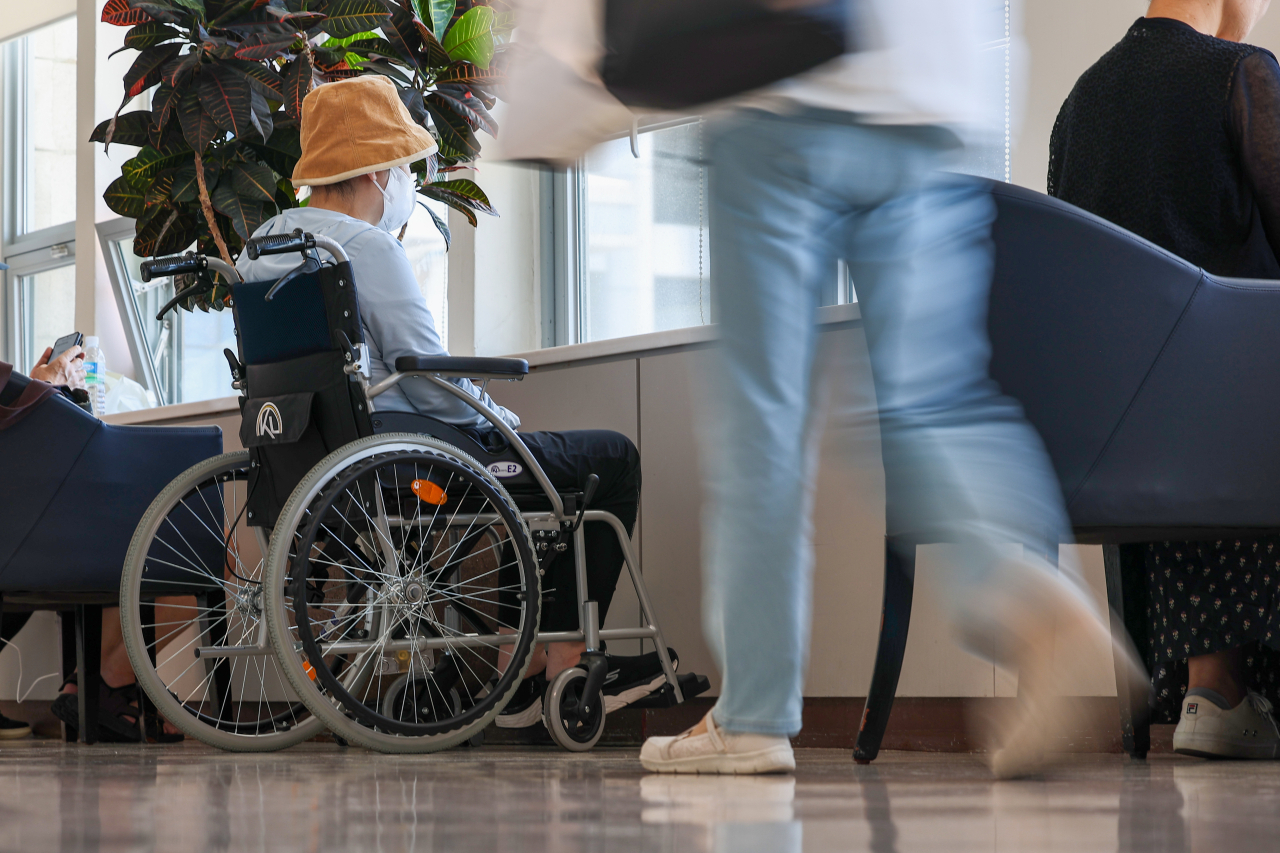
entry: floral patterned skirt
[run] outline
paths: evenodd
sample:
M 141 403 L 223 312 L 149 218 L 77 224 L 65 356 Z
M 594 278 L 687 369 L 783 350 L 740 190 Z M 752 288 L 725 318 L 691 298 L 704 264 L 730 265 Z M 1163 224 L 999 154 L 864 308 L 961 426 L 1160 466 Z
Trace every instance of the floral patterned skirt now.
M 1210 542 L 1164 542 L 1147 544 L 1149 644 L 1147 664 L 1152 675 L 1156 706 L 1152 722 L 1177 722 L 1188 683 L 1188 657 L 1244 646 L 1247 685 L 1280 706 L 1280 535 L 1261 538 Z

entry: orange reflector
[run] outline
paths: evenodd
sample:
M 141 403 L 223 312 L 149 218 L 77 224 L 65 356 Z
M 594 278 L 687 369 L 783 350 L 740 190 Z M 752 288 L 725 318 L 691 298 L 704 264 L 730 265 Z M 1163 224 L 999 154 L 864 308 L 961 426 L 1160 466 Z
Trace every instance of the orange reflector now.
M 443 489 L 431 481 L 422 479 L 414 479 L 411 484 L 411 490 L 421 501 L 435 505 L 444 505 L 447 500 L 447 494 Z
M 307 661 L 303 660 L 304 669 L 311 681 L 315 681 L 317 677 L 316 669 Z

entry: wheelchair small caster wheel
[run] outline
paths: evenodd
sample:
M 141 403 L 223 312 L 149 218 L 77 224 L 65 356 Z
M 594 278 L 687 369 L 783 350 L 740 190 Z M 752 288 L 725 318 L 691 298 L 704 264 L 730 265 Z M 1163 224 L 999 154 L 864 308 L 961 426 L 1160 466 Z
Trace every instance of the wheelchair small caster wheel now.
M 570 751 L 584 752 L 593 748 L 603 734 L 605 719 L 603 695 L 599 695 L 583 721 L 579 712 L 587 675 L 585 670 L 575 667 L 561 672 L 548 687 L 543 711 L 544 723 L 553 740 L 560 746 Z

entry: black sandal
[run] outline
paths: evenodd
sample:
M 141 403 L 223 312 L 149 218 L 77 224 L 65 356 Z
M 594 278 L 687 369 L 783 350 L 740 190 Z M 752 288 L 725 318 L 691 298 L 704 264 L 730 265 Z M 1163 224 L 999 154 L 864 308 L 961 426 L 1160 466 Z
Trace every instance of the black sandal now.
M 136 683 L 114 688 L 99 677 L 99 709 L 98 713 L 99 741 L 107 743 L 141 743 L 142 739 L 137 720 L 142 714 L 139 705 L 139 693 Z M 51 710 L 55 717 L 72 728 L 79 730 L 79 716 L 78 693 L 60 693 L 51 706 Z M 168 734 L 164 732 L 164 720 L 150 708 L 144 718 L 147 741 L 153 743 L 175 743 L 184 740 L 182 733 Z M 63 682 L 63 688 L 76 681 L 74 675 Z

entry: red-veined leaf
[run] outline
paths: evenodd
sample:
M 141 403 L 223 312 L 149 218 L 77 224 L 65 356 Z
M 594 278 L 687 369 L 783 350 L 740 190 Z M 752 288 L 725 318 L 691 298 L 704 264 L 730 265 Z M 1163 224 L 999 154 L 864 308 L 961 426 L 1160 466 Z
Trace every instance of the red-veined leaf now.
M 174 175 L 177 170 L 176 168 L 170 168 L 159 173 L 148 188 L 144 197 L 145 202 L 147 206 L 164 203 L 169 200 L 174 181 Z
M 152 113 L 154 130 L 161 132 L 165 129 L 177 106 L 180 98 L 180 93 L 166 82 L 162 82 L 152 95 Z
M 202 108 L 200 92 L 191 88 L 183 94 L 177 110 L 184 138 L 194 151 L 203 153 L 210 143 L 221 134 L 217 122 Z
M 449 55 L 435 35 L 431 31 L 421 20 L 414 18 L 414 24 L 418 31 L 419 38 L 422 44 L 421 63 L 430 68 L 439 68 L 447 65 L 452 61 Z
M 151 22 L 152 18 L 144 12 L 131 8 L 125 0 L 108 0 L 104 7 L 101 18 L 102 22 L 119 26 L 134 26 Z
M 276 179 L 272 171 L 268 166 L 261 163 L 238 163 L 232 167 L 233 187 L 240 196 L 250 200 L 267 201 L 273 201 L 276 188 Z
M 175 89 L 182 88 L 192 73 L 200 63 L 201 49 L 196 49 L 173 60 L 162 71 L 164 81 Z
M 251 88 L 246 78 L 230 69 L 214 64 L 203 70 L 199 82 L 199 94 L 203 109 L 211 115 L 220 128 L 238 137 L 244 136 L 252 130 L 251 107 Z
M 491 215 L 497 215 L 484 191 L 473 181 L 469 179 L 457 179 L 446 181 L 439 181 L 425 186 L 433 188 L 467 206 L 471 209 Z
M 166 23 L 179 23 L 186 12 L 181 9 L 160 0 L 125 0 L 131 9 L 141 11 L 150 16 L 153 20 Z
M 264 142 L 273 134 L 273 118 L 270 106 L 263 95 L 256 89 L 252 89 L 250 100 L 251 109 L 250 118 L 252 123 Z
M 452 82 L 469 84 L 490 85 L 499 84 L 505 82 L 505 75 L 502 71 L 494 69 L 481 69 L 476 66 L 466 62 L 458 62 L 451 65 L 436 77 L 436 83 L 448 83 Z
M 285 98 L 285 82 L 283 77 L 270 67 L 261 63 L 235 59 L 230 59 L 223 62 L 226 67 L 232 68 L 246 77 L 253 88 L 274 100 L 282 102 Z
M 147 22 L 135 26 L 126 33 L 124 40 L 124 48 L 130 48 L 140 50 L 165 42 L 182 37 L 182 33 L 178 30 L 167 24 L 159 22 Z
M 310 50 L 303 50 L 289 65 L 285 72 L 283 97 L 284 107 L 287 114 L 296 120 L 300 120 L 302 102 L 312 86 L 314 74 Z
M 297 33 L 285 33 L 281 34 L 260 32 L 251 34 L 235 51 L 235 57 L 242 60 L 250 60 L 257 61 L 275 58 L 281 53 L 287 50 L 299 38 Z
M 346 51 L 341 49 L 336 50 L 325 47 L 316 47 L 311 50 L 314 66 L 323 71 L 327 71 L 335 69 L 349 67 L 346 63 Z
M 439 106 L 451 109 L 465 120 L 473 131 L 484 131 L 490 135 L 496 137 L 498 130 L 497 124 L 480 101 L 468 92 L 461 97 L 455 97 L 453 93 L 436 91 L 427 96 Z
M 244 198 L 237 193 L 230 182 L 222 182 L 212 195 L 211 199 L 215 208 L 230 219 L 234 229 L 241 240 L 247 239 L 264 221 L 264 207 L 262 202 Z
M 480 155 L 480 145 L 467 121 L 447 106 L 442 105 L 433 92 L 425 96 L 425 105 L 433 120 L 442 149 L 448 149 L 445 153 L 455 152 L 460 159 L 473 159 Z
M 419 193 L 427 197 L 444 203 L 464 216 L 473 227 L 478 226 L 478 220 L 474 212 L 468 204 L 456 197 L 442 191 L 430 184 L 419 189 Z
M 164 44 L 151 47 L 142 51 L 124 77 L 124 87 L 127 99 L 135 97 L 160 82 L 164 66 L 177 56 L 182 48 L 182 44 Z
M 419 65 L 416 56 L 418 42 L 416 22 L 413 14 L 396 4 L 388 3 L 388 7 L 391 11 L 391 20 L 380 28 L 384 35 L 401 60 L 415 67 Z

